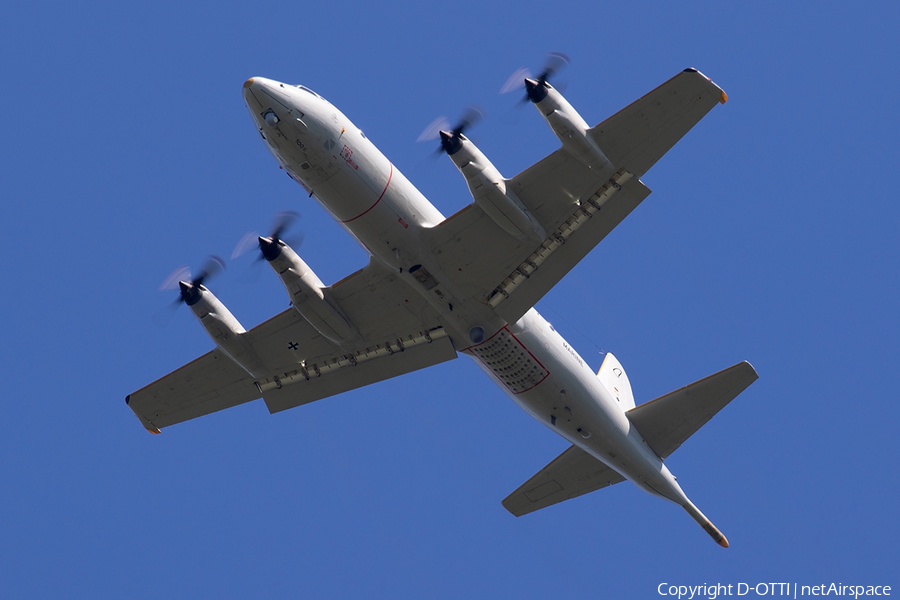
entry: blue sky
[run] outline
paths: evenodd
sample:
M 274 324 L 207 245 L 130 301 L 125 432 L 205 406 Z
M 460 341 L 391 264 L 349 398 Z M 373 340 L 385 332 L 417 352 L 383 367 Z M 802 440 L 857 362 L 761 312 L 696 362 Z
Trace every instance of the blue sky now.
M 0 256 L 4 433 L 0 442 L 0 586 L 7 597 L 301 597 L 305 598 L 656 597 L 657 584 L 789 582 L 897 585 L 897 385 L 900 210 L 893 178 L 898 157 L 898 12 L 894 3 L 445 3 L 440 9 L 418 3 L 51 3 L 8 3 L 0 9 L 0 40 L 4 69 Z M 185 309 L 160 328 L 153 317 L 175 298 L 156 287 L 179 264 L 199 264 L 210 252 L 227 256 L 248 229 L 266 229 L 277 210 L 299 210 L 305 240 L 299 252 L 327 284 L 365 265 L 364 251 L 279 170 L 254 130 L 240 96 L 242 82 L 254 74 L 309 86 L 338 106 L 446 216 L 472 201 L 450 160 L 432 160 L 433 145 L 414 142 L 427 123 L 477 102 L 488 115 L 471 136 L 505 176 L 512 176 L 559 146 L 536 111 L 496 92 L 517 67 L 539 65 L 551 49 L 569 54 L 566 96 L 590 124 L 598 122 L 686 67 L 698 67 L 730 95 L 642 179 L 655 192 L 537 306 L 595 369 L 602 349 L 616 352 L 641 403 L 742 360 L 751 361 L 761 378 L 666 461 L 687 493 L 732 542 L 723 551 L 679 508 L 623 484 L 515 520 L 499 501 L 568 446 L 511 402 L 467 358 L 272 416 L 259 401 L 148 435 L 123 402 L 125 395 L 212 348 L 212 342 Z M 211 287 L 246 327 L 253 326 L 288 306 L 283 288 L 271 272 L 248 277 L 248 262 L 236 261 Z

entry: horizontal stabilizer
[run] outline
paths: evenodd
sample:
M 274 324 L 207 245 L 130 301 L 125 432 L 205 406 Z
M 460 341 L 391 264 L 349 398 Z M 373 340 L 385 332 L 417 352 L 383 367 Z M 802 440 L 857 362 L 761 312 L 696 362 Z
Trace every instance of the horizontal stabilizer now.
M 668 457 L 686 440 L 726 405 L 759 377 L 751 365 L 745 361 L 684 387 L 627 411 L 626 414 L 649 447 L 662 459 Z
M 505 509 L 517 517 L 625 480 L 622 476 L 583 450 L 573 445 L 501 502 Z

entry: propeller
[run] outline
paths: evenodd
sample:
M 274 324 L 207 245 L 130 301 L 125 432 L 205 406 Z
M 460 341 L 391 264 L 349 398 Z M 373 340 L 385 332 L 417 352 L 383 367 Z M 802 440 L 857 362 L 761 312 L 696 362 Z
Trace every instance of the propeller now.
M 210 255 L 199 272 L 192 278 L 190 269 L 186 266 L 179 267 L 163 281 L 159 290 L 168 290 L 179 289 L 180 294 L 176 301 L 175 306 L 184 303 L 192 305 L 199 301 L 202 287 L 204 282 L 225 270 L 225 261 L 218 256 Z
M 430 124 L 417 139 L 418 142 L 440 138 L 441 144 L 435 154 L 446 153 L 451 156 L 461 149 L 461 137 L 464 131 L 470 128 L 484 118 L 484 111 L 476 105 L 471 105 L 465 111 L 455 126 L 450 126 L 449 120 L 445 117 L 440 117 Z
M 519 68 L 512 74 L 501 88 L 500 93 L 505 94 L 520 89 L 524 80 L 526 95 L 522 100 L 537 103 L 546 97 L 549 86 L 548 80 L 569 64 L 570 60 L 565 54 L 558 52 L 549 52 L 543 67 L 536 77 L 525 67 Z
M 303 235 L 299 234 L 292 237 L 289 244 L 283 239 L 284 232 L 302 215 L 293 211 L 283 211 L 276 214 L 271 233 L 267 236 L 261 236 L 254 230 L 244 235 L 235 248 L 232 254 L 232 258 L 237 258 L 255 247 L 259 249 L 261 253 L 257 260 L 265 259 L 270 261 L 275 259 L 281 252 L 281 246 L 290 245 L 295 248 L 300 246 L 303 241 Z

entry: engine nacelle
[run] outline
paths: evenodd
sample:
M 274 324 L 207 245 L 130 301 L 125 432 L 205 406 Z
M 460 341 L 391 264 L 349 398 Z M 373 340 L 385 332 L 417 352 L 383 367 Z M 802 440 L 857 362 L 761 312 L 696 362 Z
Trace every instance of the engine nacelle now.
M 451 159 L 463 175 L 476 204 L 503 229 L 518 239 L 540 243 L 547 237 L 544 229 L 516 196 L 512 190 L 507 187 L 507 182 L 484 154 L 461 133 L 449 134 L 441 131 L 442 143 Z
M 346 349 L 352 348 L 361 337 L 358 331 L 329 298 L 328 289 L 303 260 L 282 240 L 260 237 L 259 242 L 263 255 L 282 281 L 294 307 L 323 337 Z
M 558 91 L 545 81 L 541 82 L 530 79 L 525 80 L 526 90 L 529 98 L 560 140 L 563 146 L 570 154 L 589 168 L 598 171 L 611 166 L 611 162 L 600 149 L 587 135 L 589 126 L 580 115 Z
M 246 331 L 228 309 L 206 288 L 201 284 L 180 282 L 182 297 L 219 349 L 254 378 L 264 378 L 268 373 L 260 359 L 245 336 Z

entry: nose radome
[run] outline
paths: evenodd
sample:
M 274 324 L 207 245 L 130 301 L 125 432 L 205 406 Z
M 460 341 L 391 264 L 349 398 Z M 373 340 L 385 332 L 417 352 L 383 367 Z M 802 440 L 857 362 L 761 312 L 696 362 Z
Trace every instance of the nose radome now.
M 242 93 L 244 99 L 248 106 L 253 108 L 254 111 L 258 109 L 265 100 L 258 94 L 266 89 L 270 89 L 269 82 L 266 78 L 258 77 L 252 77 L 243 82 Z
M 244 82 L 242 90 L 242 94 L 246 102 L 250 105 L 254 106 L 258 103 L 254 97 L 254 90 L 259 88 L 260 84 L 259 78 L 255 77 L 251 77 Z
M 249 94 L 254 94 L 261 92 L 277 99 L 291 97 L 286 88 L 291 86 L 287 86 L 281 82 L 263 77 L 254 76 L 248 79 L 244 82 L 242 91 L 245 97 Z

